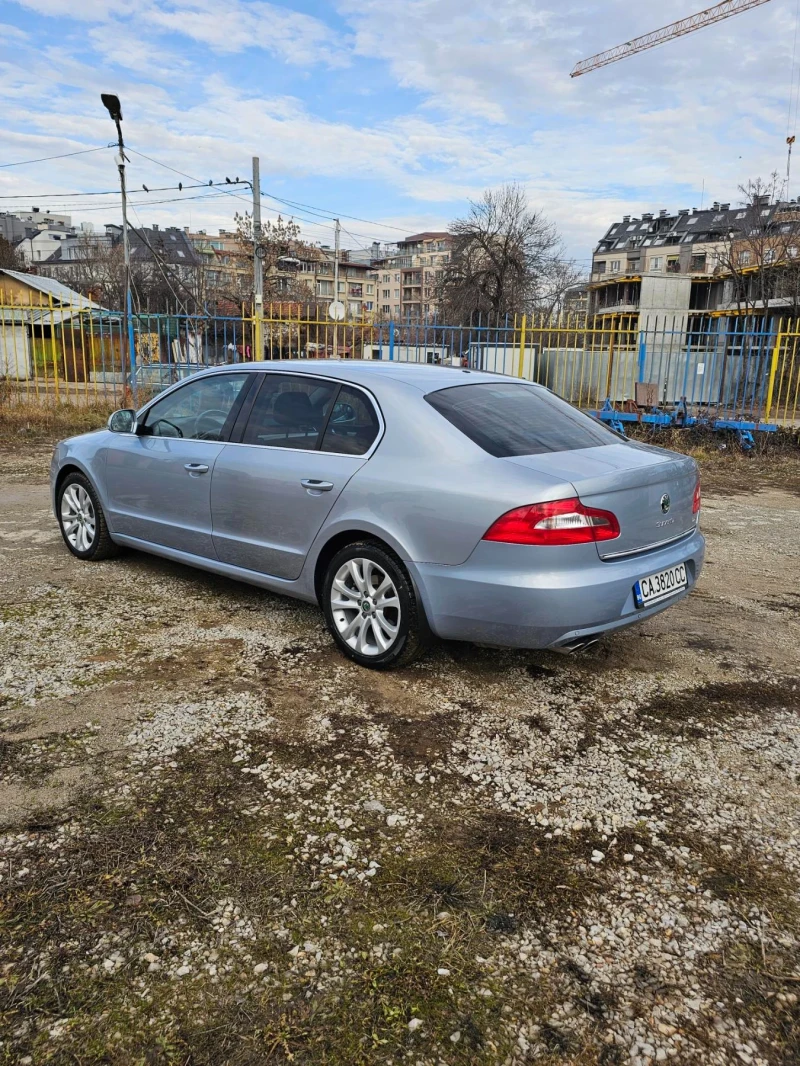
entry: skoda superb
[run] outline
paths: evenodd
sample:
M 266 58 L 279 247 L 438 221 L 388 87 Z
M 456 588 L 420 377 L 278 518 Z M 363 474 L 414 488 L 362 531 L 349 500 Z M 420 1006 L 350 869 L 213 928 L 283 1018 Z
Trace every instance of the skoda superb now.
M 54 451 L 51 472 L 53 506 L 67 547 L 78 559 L 106 559 L 127 546 L 321 605 L 334 640 L 344 654 L 366 667 L 387 668 L 409 662 L 431 637 L 513 647 L 576 650 L 680 602 L 700 577 L 705 545 L 699 529 L 700 485 L 696 463 L 681 455 L 624 439 L 538 385 L 470 370 L 381 362 L 292 361 L 215 368 L 185 380 L 140 409 L 115 411 L 106 428 L 61 442 Z

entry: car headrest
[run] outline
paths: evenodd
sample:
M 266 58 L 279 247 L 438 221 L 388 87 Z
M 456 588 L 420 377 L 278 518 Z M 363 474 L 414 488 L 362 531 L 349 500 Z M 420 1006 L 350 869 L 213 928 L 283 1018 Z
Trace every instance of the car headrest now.
M 279 424 L 288 425 L 307 424 L 312 421 L 313 411 L 308 393 L 301 392 L 286 392 L 278 395 L 275 401 L 273 411 L 275 419 Z

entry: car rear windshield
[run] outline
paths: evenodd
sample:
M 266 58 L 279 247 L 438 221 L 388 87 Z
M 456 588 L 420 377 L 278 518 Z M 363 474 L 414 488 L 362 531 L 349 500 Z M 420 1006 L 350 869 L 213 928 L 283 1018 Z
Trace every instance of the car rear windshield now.
M 425 400 L 472 441 L 494 457 L 509 457 L 597 447 L 617 442 L 619 438 L 604 426 L 543 389 L 530 385 L 500 382 L 474 384 L 452 387 L 427 394 Z

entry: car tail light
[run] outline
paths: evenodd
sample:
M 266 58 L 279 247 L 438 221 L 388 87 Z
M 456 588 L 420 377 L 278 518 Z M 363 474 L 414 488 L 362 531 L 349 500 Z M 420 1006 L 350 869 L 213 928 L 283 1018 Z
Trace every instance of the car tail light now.
M 507 543 L 533 545 L 567 545 L 617 539 L 620 534 L 619 522 L 614 514 L 608 511 L 587 507 L 577 498 L 531 505 L 515 509 L 501 516 L 484 535 L 484 540 Z
M 697 515 L 700 511 L 701 507 L 701 480 L 699 474 L 694 492 L 693 501 L 693 514 Z

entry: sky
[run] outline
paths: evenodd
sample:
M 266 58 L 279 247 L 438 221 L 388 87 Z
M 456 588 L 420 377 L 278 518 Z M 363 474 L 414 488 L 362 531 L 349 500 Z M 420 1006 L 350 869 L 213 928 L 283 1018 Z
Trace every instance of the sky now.
M 358 0 L 270 2 L 263 0 L 143 0 L 127 5 L 91 0 L 0 0 L 0 209 L 40 207 L 101 225 L 119 220 L 119 196 L 74 196 L 117 189 L 113 148 L 18 166 L 7 165 L 107 145 L 116 135 L 99 93 L 114 92 L 122 100 L 133 223 L 232 229 L 234 212 L 247 209 L 248 191 L 177 190 L 176 184 L 249 176 L 252 155 L 260 156 L 264 216 L 292 215 L 312 242 L 333 243 L 332 216 L 341 215 L 343 248 L 394 240 L 424 229 L 443 229 L 486 190 L 514 180 L 525 187 L 530 203 L 558 225 L 569 254 L 585 269 L 594 246 L 611 222 L 623 215 L 738 200 L 740 183 L 786 169 L 786 134 L 796 132 L 800 55 L 797 27 L 800 0 L 776 0 L 687 37 L 573 80 L 568 74 L 578 60 L 699 10 L 705 0 L 594 0 Z M 790 193 L 800 195 L 800 160 Z M 142 185 L 172 191 L 144 193 Z

